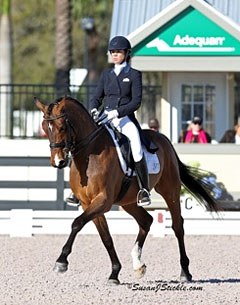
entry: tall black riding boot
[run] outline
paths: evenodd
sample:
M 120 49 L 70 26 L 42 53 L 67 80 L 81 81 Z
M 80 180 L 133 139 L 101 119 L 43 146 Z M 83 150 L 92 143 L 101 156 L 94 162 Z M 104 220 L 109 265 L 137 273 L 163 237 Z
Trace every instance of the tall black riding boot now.
M 140 190 L 137 197 L 138 198 L 137 203 L 140 206 L 150 205 L 151 203 L 150 195 L 149 178 L 147 166 L 146 161 L 144 155 L 143 157 L 139 162 L 135 162 L 135 169 L 138 182 L 140 189 Z
M 77 207 L 80 205 L 80 201 L 78 199 L 74 194 L 75 193 L 71 193 L 71 195 L 65 199 L 65 203 L 66 201 L 67 205 Z

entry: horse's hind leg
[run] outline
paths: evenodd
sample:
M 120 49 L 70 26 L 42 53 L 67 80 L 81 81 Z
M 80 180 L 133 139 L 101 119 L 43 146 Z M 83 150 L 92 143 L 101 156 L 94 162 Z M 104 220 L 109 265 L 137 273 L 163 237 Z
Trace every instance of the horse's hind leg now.
M 163 196 L 166 201 L 170 211 L 172 219 L 172 227 L 174 231 L 176 237 L 178 241 L 180 256 L 181 271 L 180 278 L 181 281 L 190 281 L 192 280 L 192 276 L 189 271 L 189 259 L 186 253 L 185 247 L 184 236 L 183 219 L 181 215 L 180 200 L 181 199 L 179 199 L 175 201 L 171 199 L 173 198 L 164 197 L 164 194 Z
M 134 217 L 134 218 L 137 222 L 139 226 L 139 232 L 133 248 L 131 252 L 132 259 L 133 263 L 133 268 L 137 277 L 140 278 L 144 276 L 146 272 L 146 266 L 142 260 L 141 261 L 142 249 L 145 241 L 151 226 L 153 219 L 151 215 L 142 207 L 140 207 L 135 204 L 131 204 L 131 205 L 122 206 L 123 209 L 132 216 Z
M 176 215 L 174 210 L 172 213 L 171 211 L 172 219 L 172 227 L 174 231 L 177 238 L 179 247 L 180 255 L 181 272 L 180 276 L 180 280 L 183 281 L 190 281 L 192 280 L 192 276 L 189 271 L 189 259 L 186 253 L 184 239 L 184 232 L 183 223 L 184 221 L 181 215 L 180 214 Z
M 101 216 L 93 220 L 94 224 L 95 224 L 100 236 L 103 243 L 110 257 L 112 265 L 112 271 L 110 277 L 109 275 L 108 283 L 111 284 L 118 284 L 120 283 L 118 277 L 119 273 L 121 269 L 121 265 L 114 247 L 113 241 L 109 231 L 108 225 L 105 216 Z

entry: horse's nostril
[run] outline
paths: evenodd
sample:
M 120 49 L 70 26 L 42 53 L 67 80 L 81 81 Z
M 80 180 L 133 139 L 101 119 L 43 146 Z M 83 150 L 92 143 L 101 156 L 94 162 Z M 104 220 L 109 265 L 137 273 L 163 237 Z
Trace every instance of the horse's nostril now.
M 66 164 L 65 160 L 61 160 L 59 163 L 58 167 L 61 168 L 65 167 L 66 165 Z

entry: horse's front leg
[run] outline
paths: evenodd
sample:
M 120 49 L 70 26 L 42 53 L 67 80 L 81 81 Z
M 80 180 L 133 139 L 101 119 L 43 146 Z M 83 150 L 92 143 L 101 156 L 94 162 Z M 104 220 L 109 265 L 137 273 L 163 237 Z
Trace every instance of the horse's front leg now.
M 76 236 L 77 234 L 83 227 L 88 221 L 86 220 L 84 216 L 85 212 L 83 213 L 73 221 L 72 225 L 72 229 L 68 239 L 64 246 L 63 245 L 62 251 L 56 262 L 54 267 L 54 271 L 61 273 L 66 272 L 68 268 L 68 262 L 67 258 L 72 251 L 72 247 Z
M 91 203 L 82 214 L 73 221 L 72 225 L 72 229 L 68 239 L 64 246 L 63 245 L 62 251 L 59 257 L 56 262 L 54 269 L 54 271 L 59 272 L 63 272 L 67 271 L 68 265 L 68 261 L 67 259 L 69 255 L 72 251 L 72 247 L 77 234 L 84 226 L 87 223 L 95 218 L 96 218 L 104 213 L 108 210 L 106 206 L 106 199 L 101 193 L 99 196 L 95 197 L 93 201 Z M 84 203 L 82 203 L 82 206 L 84 206 Z
M 101 216 L 93 220 L 95 224 L 100 236 L 103 243 L 109 255 L 111 261 L 112 267 L 112 271 L 109 277 L 108 282 L 110 284 L 118 284 L 120 283 L 118 277 L 119 273 L 121 269 L 121 265 L 114 247 L 113 241 L 109 231 L 108 225 L 106 219 L 104 215 Z
M 139 232 L 133 248 L 131 252 L 132 259 L 134 272 L 135 272 L 135 277 L 140 278 L 144 276 L 146 272 L 146 267 L 145 263 L 141 260 L 143 246 L 149 231 L 153 220 L 152 216 L 142 207 L 140 207 L 135 204 L 133 204 L 129 205 L 123 206 L 123 209 L 131 215 L 137 222 L 139 226 Z

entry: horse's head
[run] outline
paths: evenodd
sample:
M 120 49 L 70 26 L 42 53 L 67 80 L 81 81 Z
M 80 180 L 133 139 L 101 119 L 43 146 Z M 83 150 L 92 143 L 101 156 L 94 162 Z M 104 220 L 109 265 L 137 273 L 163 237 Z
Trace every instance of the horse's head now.
M 36 98 L 35 99 L 35 103 L 38 109 L 43 112 L 43 116 L 42 127 L 48 138 L 50 142 L 51 156 L 51 165 L 58 168 L 64 168 L 68 163 L 68 154 L 72 144 L 71 132 L 69 124 L 64 108 L 65 102 L 64 98 L 50 104 L 49 106 L 45 105 Z

